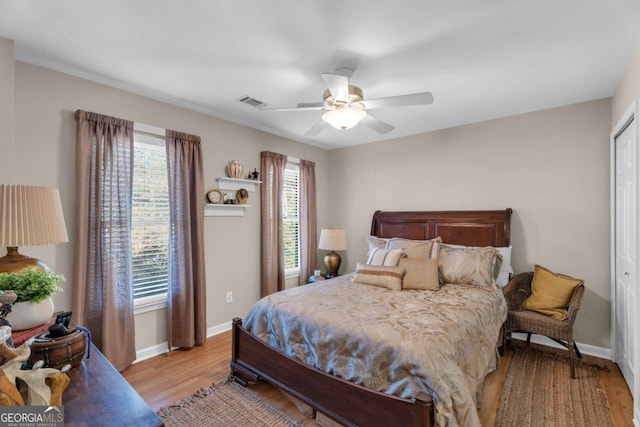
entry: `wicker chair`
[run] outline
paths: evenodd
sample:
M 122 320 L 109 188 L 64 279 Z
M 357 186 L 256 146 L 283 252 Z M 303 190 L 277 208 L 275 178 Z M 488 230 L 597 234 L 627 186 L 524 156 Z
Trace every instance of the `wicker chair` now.
M 573 327 L 576 315 L 580 305 L 580 301 L 584 291 L 584 285 L 582 281 L 575 289 L 567 307 L 568 315 L 566 319 L 560 320 L 534 311 L 519 309 L 523 302 L 531 293 L 531 285 L 533 278 L 533 272 L 528 272 L 515 275 L 503 290 L 508 307 L 508 315 L 503 327 L 503 352 L 507 347 L 507 342 L 511 337 L 511 332 L 527 332 L 527 346 L 530 342 L 531 334 L 538 334 L 546 336 L 568 348 L 571 371 L 571 378 L 575 378 L 575 355 L 583 358 L 573 338 Z

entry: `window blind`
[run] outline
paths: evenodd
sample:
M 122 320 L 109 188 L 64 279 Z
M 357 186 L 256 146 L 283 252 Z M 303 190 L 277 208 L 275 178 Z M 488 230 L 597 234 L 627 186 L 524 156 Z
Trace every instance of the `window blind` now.
M 169 207 L 166 150 L 163 140 L 161 145 L 151 143 L 141 142 L 137 136 L 134 142 L 134 161 L 132 211 L 132 262 L 133 294 L 135 299 L 160 295 L 167 292 L 169 229 Z
M 284 172 L 283 199 L 283 240 L 284 266 L 285 270 L 295 269 L 299 268 L 299 203 L 299 169 L 298 164 L 288 163 Z

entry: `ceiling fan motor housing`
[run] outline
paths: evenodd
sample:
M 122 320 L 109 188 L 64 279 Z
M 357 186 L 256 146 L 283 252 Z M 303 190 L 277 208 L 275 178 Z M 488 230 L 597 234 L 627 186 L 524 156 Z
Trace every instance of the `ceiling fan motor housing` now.
M 353 85 L 349 85 L 349 94 L 347 103 L 340 101 L 336 101 L 327 88 L 323 94 L 323 100 L 326 108 L 331 109 L 341 108 L 347 106 L 356 106 L 352 104 L 357 104 L 363 101 L 363 92 L 361 88 Z

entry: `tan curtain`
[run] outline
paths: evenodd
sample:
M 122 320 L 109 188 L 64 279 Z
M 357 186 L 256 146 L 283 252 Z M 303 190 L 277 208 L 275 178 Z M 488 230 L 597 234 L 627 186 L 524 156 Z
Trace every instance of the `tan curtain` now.
M 167 130 L 166 137 L 169 184 L 170 212 L 169 264 L 168 273 L 168 347 L 190 347 L 204 344 L 206 340 L 206 289 L 204 263 L 204 197 L 203 166 L 200 137 Z
M 128 367 L 136 358 L 135 351 L 130 239 L 133 168 L 133 122 L 79 110 L 75 114 L 77 122 L 76 147 L 76 211 L 72 306 L 74 320 L 90 330 L 95 344 L 120 372 Z
M 284 171 L 286 166 L 287 156 L 266 151 L 261 153 L 261 174 L 263 182 L 261 193 L 262 269 L 261 295 L 265 296 L 284 289 L 284 261 L 282 239 L 282 198 L 284 182 Z
M 300 160 L 300 188 L 299 192 L 300 214 L 299 220 L 300 224 L 300 284 L 306 284 L 308 276 L 312 274 L 317 265 L 317 217 L 316 194 L 315 167 L 315 163 L 310 161 Z

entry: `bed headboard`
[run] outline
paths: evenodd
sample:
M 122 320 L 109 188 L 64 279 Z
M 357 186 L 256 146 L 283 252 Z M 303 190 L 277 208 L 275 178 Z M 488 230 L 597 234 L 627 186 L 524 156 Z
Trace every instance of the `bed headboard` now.
M 371 235 L 379 237 L 398 237 L 416 240 L 426 240 L 440 236 L 444 243 L 472 246 L 487 246 L 502 247 L 510 245 L 510 221 L 512 209 L 485 211 L 408 211 L 404 212 L 376 211 L 373 216 L 371 228 Z

